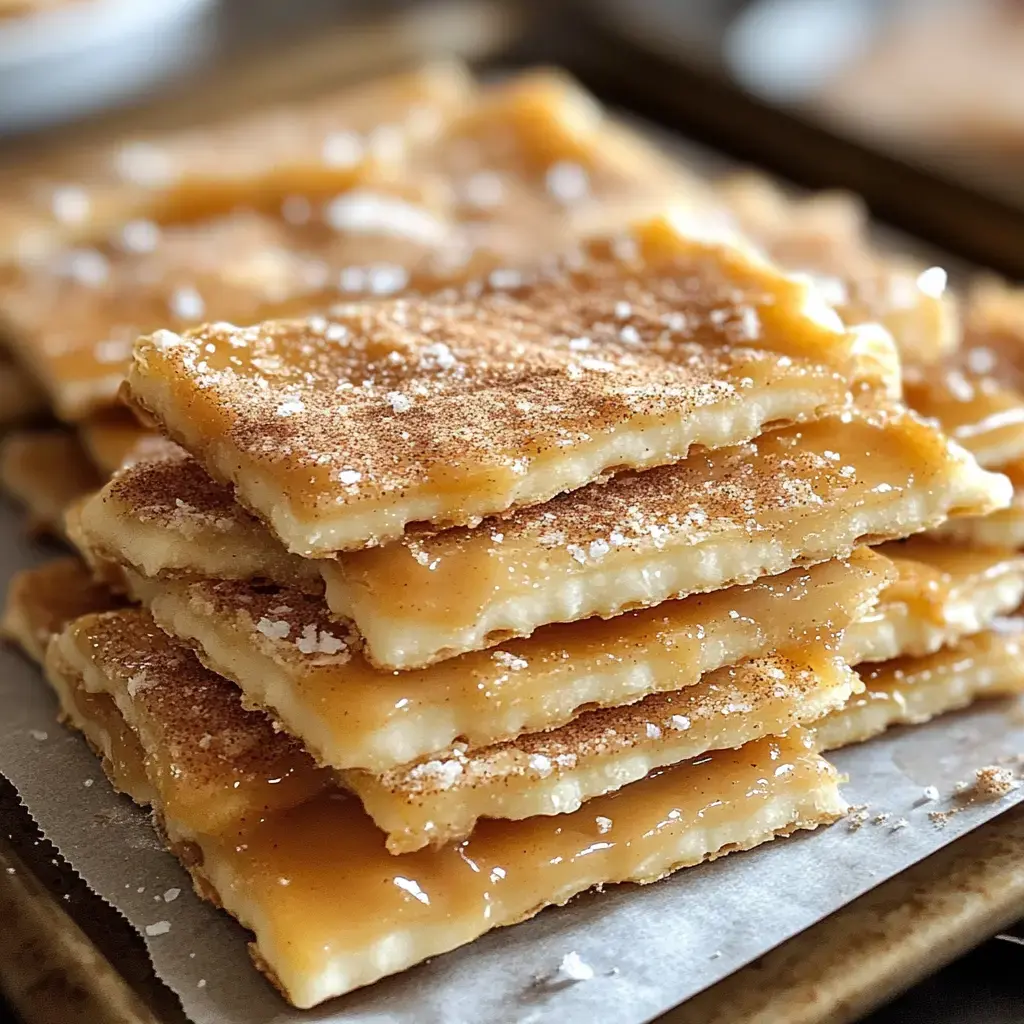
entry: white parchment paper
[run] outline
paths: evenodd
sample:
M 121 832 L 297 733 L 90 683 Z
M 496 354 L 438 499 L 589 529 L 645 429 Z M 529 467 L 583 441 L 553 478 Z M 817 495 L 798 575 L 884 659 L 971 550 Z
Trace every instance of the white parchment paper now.
M 186 873 L 161 848 L 145 814 L 109 788 L 98 763 L 82 741 L 55 723 L 56 703 L 36 669 L 14 651 L 0 649 L 0 771 L 13 782 L 40 827 L 88 884 L 123 913 L 144 936 L 148 925 L 163 933 L 145 937 L 157 973 L 179 996 L 187 1014 L 198 1024 L 265 1024 L 303 1021 L 440 1024 L 486 1020 L 586 1024 L 613 1017 L 622 1024 L 644 1021 L 688 998 L 1024 797 L 1024 787 L 996 802 L 970 805 L 939 826 L 929 821 L 928 812 L 949 808 L 952 787 L 982 766 L 1024 752 L 1024 714 L 1006 703 L 988 705 L 911 730 L 901 730 L 833 758 L 850 777 L 845 793 L 853 804 L 868 804 L 870 816 L 889 813 L 888 821 L 851 830 L 846 822 L 684 872 L 650 887 L 620 886 L 582 897 L 565 908 L 546 911 L 530 922 L 492 933 L 476 943 L 312 1011 L 292 1011 L 249 964 L 244 930 L 193 894 Z M 20 540 L 18 518 L 9 507 L 0 507 L 0 582 L 44 556 Z M 540 982 L 573 950 L 596 971 L 593 979 L 559 987 Z M 925 803 L 922 794 L 927 786 L 936 786 L 945 799 Z M 902 817 L 909 825 L 894 831 L 891 824 Z

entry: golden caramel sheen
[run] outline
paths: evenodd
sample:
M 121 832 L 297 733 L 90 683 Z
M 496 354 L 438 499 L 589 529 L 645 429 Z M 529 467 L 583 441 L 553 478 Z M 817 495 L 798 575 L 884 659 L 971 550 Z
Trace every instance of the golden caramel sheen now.
M 959 363 L 944 363 L 926 367 L 910 367 L 903 376 L 906 402 L 920 414 L 938 420 L 947 434 L 974 454 L 981 465 L 997 469 L 1024 456 L 1024 394 L 1007 385 L 1005 374 L 972 372 Z M 989 366 L 987 362 L 974 359 L 973 366 Z
M 103 719 L 105 736 L 122 779 L 144 775 L 151 785 L 154 807 L 172 844 L 205 893 L 255 932 L 255 960 L 293 1005 L 308 1007 L 465 943 L 494 928 L 517 922 L 594 886 L 623 881 L 651 882 L 675 870 L 794 831 L 831 822 L 845 812 L 834 769 L 816 754 L 800 731 L 677 765 L 589 803 L 571 815 L 485 823 L 466 842 L 395 858 L 355 798 L 328 787 L 297 803 L 275 797 L 282 787 L 266 787 L 266 772 L 293 768 L 293 779 L 311 778 L 294 760 L 294 745 L 257 713 L 243 711 L 233 686 L 200 668 L 180 645 L 150 663 L 154 628 L 140 612 L 82 619 L 52 645 L 48 671 L 69 690 L 114 698 L 101 707 L 72 704 L 71 719 L 87 730 L 93 709 Z M 105 722 L 117 710 L 126 716 L 135 744 L 113 733 Z M 181 678 L 189 695 L 200 701 L 205 733 L 179 690 Z M 143 658 L 143 683 L 133 701 L 124 695 Z M 181 778 L 163 769 L 170 764 L 182 768 Z M 225 759 L 225 743 L 242 753 Z M 187 795 L 181 791 L 184 779 L 196 783 Z M 174 663 L 171 672 L 159 671 L 165 659 Z
M 1020 460 L 1024 454 L 1024 302 L 1020 292 L 990 284 L 977 287 L 968 295 L 962 344 L 945 361 L 929 366 L 909 366 L 904 380 L 906 399 L 920 414 L 937 418 L 947 433 L 974 453 L 981 464 L 995 469 Z
M 263 215 L 241 212 L 213 221 L 153 230 L 143 253 L 121 244 L 63 252 L 43 265 L 20 273 L 0 289 L 0 311 L 13 351 L 43 385 L 59 417 L 75 421 L 111 410 L 127 367 L 133 342 L 139 335 L 164 327 L 179 330 L 208 321 L 256 322 L 267 317 L 309 312 L 361 294 L 389 294 L 413 286 L 436 286 L 494 264 L 498 258 L 470 253 L 445 222 L 423 207 L 394 194 L 362 188 L 333 201 L 354 224 L 343 231 L 291 226 Z
M 138 608 L 81 617 L 68 625 L 51 645 L 60 661 L 70 666 L 81 678 L 85 691 L 109 694 L 146 751 L 146 774 L 160 793 L 161 809 L 166 815 L 189 820 L 200 830 L 215 829 L 301 802 L 331 782 L 329 774 L 316 768 L 297 742 L 275 732 L 269 719 L 243 710 L 231 685 L 203 669 L 185 646 L 169 638 Z
M 204 861 L 196 873 L 209 882 L 225 908 L 254 929 L 261 963 L 292 1003 L 308 1006 L 400 970 L 431 955 L 462 945 L 490 930 L 527 919 L 547 905 L 561 905 L 583 890 L 616 882 L 653 882 L 673 871 L 801 829 L 829 823 L 845 812 L 834 770 L 795 734 L 684 763 L 586 804 L 571 815 L 482 824 L 466 842 L 395 858 L 384 850 L 383 837 L 354 800 L 325 795 L 290 811 L 219 837 L 195 837 Z M 191 836 L 188 828 L 169 823 L 172 835 Z
M 879 322 L 891 332 L 904 359 L 916 363 L 934 362 L 956 350 L 961 333 L 956 303 L 946 289 L 946 273 L 939 267 L 930 268 L 876 249 L 871 242 L 866 208 L 857 198 L 846 193 L 824 192 L 805 197 L 787 196 L 779 186 L 761 174 L 746 172 L 726 178 L 718 187 L 718 193 L 742 229 L 784 268 L 809 275 L 847 324 Z
M 350 304 L 333 310 L 330 318 L 272 323 L 242 330 L 220 323 L 181 335 L 164 331 L 138 341 L 129 377 L 131 396 L 216 477 L 233 483 L 243 504 L 263 517 L 292 552 L 317 556 L 392 540 L 411 522 L 464 523 L 518 505 L 534 504 L 591 481 L 610 469 L 652 466 L 681 459 L 694 443 L 714 448 L 756 436 L 765 426 L 805 419 L 845 402 L 849 388 L 863 378 L 891 385 L 895 364 L 890 338 L 847 332 L 826 306 L 812 312 L 809 290 L 739 249 L 683 236 L 668 217 L 639 224 L 626 246 L 592 244 L 589 256 L 534 275 L 491 274 L 490 283 L 425 299 Z
M 886 585 L 875 608 L 865 613 L 847 628 L 841 650 L 851 664 L 882 661 L 905 656 L 924 656 L 988 627 L 995 618 L 1012 613 L 1024 598 L 1024 554 L 1012 549 L 976 548 L 939 541 L 930 534 L 882 545 L 874 550 L 891 560 L 898 575 Z
M 135 337 L 162 328 L 181 330 L 204 322 L 229 321 L 238 324 L 326 309 L 345 299 L 436 288 L 515 267 L 533 265 L 567 248 L 580 236 L 621 229 L 640 208 L 663 208 L 668 200 L 696 202 L 698 184 L 640 137 L 609 120 L 596 102 L 573 82 L 551 73 L 533 72 L 487 88 L 460 114 L 409 151 L 392 125 L 380 126 L 379 135 L 400 146 L 393 165 L 354 167 L 330 199 L 302 192 L 286 197 L 279 211 L 258 213 L 248 208 L 196 223 L 161 226 L 148 219 L 125 224 L 116 238 L 25 263 L 0 290 L 0 311 L 19 356 L 43 382 L 59 415 L 75 421 L 111 407 Z M 325 144 L 345 152 L 365 147 L 357 133 L 340 132 Z
M 678 465 L 628 474 L 470 528 L 425 535 L 414 534 L 384 547 L 346 554 L 322 562 L 328 605 L 336 615 L 351 618 L 365 640 L 370 659 L 386 668 L 408 668 L 527 634 L 543 624 L 598 615 L 605 617 L 677 596 L 714 590 L 850 552 L 859 544 L 902 537 L 940 523 L 951 513 L 989 512 L 1010 502 L 1010 482 L 981 469 L 964 450 L 952 447 L 939 431 L 905 412 L 863 414 L 848 412 L 767 434 L 745 445 L 694 454 Z
M 888 562 L 863 550 L 847 562 L 836 561 L 760 579 L 756 583 L 625 614 L 607 621 L 594 619 L 542 629 L 529 639 L 510 641 L 495 650 L 464 655 L 418 671 L 385 673 L 366 663 L 347 628 L 329 617 L 321 600 L 293 590 L 228 582 L 131 579 L 133 592 L 146 603 L 162 628 L 192 645 L 208 668 L 237 682 L 249 704 L 266 708 L 323 763 L 379 772 L 444 749 L 460 740 L 477 747 L 564 725 L 587 706 L 613 707 L 696 684 L 702 675 L 745 658 L 765 656 L 778 647 L 803 643 L 869 612 L 881 587 L 892 578 Z
M 0 175 L 0 263 L 42 256 L 62 248 L 108 238 L 128 222 L 144 221 L 163 224 L 209 218 L 245 203 L 275 212 L 288 196 L 327 197 L 344 190 L 369 167 L 384 171 L 403 161 L 409 148 L 436 136 L 443 123 L 471 99 L 475 88 L 463 69 L 454 64 L 438 64 L 368 83 L 318 100 L 268 108 L 197 128 L 55 150 L 32 163 L 11 166 Z
M 645 777 L 652 771 L 713 751 L 734 749 L 762 737 L 783 734 L 795 726 L 806 725 L 839 708 L 862 686 L 838 652 L 837 636 L 824 634 L 800 647 L 779 650 L 712 672 L 685 690 L 656 694 L 628 706 L 588 711 L 561 728 L 474 750 L 462 744 L 378 775 L 352 770 L 341 773 L 340 782 L 357 794 L 375 823 L 388 834 L 388 851 L 397 854 L 465 839 L 483 818 L 523 820 L 538 815 L 561 815 L 575 811 L 587 802 Z
M 47 651 L 45 666 L 47 679 L 60 702 L 60 721 L 80 731 L 90 747 L 101 761 L 103 769 L 115 790 L 126 795 L 142 806 L 151 806 L 158 802 L 157 792 L 147 773 L 145 752 L 138 738 L 119 710 L 113 698 L 106 692 L 92 693 L 85 689 L 81 675 L 67 663 L 56 646 L 52 644 Z
M 859 672 L 865 686 L 864 692 L 851 698 L 846 707 L 829 715 L 815 727 L 816 737 L 824 750 L 864 741 L 895 725 L 920 724 L 939 714 L 967 706 L 978 699 L 1008 696 L 1024 693 L 1024 624 L 1018 619 L 999 620 L 995 628 L 959 640 L 956 644 L 925 657 L 897 659 L 861 668 Z

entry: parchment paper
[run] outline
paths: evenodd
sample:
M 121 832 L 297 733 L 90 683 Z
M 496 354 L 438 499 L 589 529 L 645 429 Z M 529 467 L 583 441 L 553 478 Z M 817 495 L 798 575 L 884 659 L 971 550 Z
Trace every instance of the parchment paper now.
M 202 1024 L 264 1024 L 302 1021 L 446 1023 L 487 1021 L 585 1023 L 613 1018 L 623 1024 L 647 1020 L 688 998 L 1024 797 L 1024 786 L 997 802 L 968 805 L 940 826 L 929 821 L 928 812 L 950 808 L 952 787 L 980 767 L 1024 752 L 1024 715 L 1016 705 L 991 704 L 911 730 L 901 730 L 833 757 L 851 779 L 844 792 L 853 804 L 867 804 L 870 815 L 889 813 L 889 821 L 853 829 L 845 822 L 684 872 L 650 887 L 619 886 L 580 898 L 565 908 L 545 911 L 531 922 L 492 933 L 472 945 L 312 1011 L 291 1011 L 250 964 L 243 930 L 192 893 L 187 875 L 159 845 L 145 813 L 111 791 L 94 756 L 80 739 L 55 723 L 55 701 L 36 669 L 13 651 L 0 649 L 0 771 L 14 783 L 35 820 L 87 883 L 144 934 L 147 927 L 169 922 L 169 931 L 145 938 L 158 975 L 178 994 L 189 1017 Z M 0 508 L 0 578 L 42 559 L 43 554 L 21 541 L 18 518 L 8 506 Z M 560 987 L 545 981 L 572 950 L 595 970 L 595 978 Z M 922 792 L 936 785 L 944 799 L 925 803 Z M 894 831 L 892 824 L 902 817 L 910 824 Z

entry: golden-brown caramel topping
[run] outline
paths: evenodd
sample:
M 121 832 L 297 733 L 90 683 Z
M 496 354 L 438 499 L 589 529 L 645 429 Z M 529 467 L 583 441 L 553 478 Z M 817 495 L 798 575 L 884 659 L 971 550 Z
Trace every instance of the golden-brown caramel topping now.
M 846 629 L 841 653 L 852 663 L 885 661 L 898 657 L 927 655 L 988 627 L 996 618 L 1013 612 L 1024 598 L 1024 556 L 1014 550 L 978 549 L 939 542 L 930 534 L 879 546 L 877 550 L 893 561 L 899 576 L 885 588 L 876 607 Z
M 1024 458 L 1008 465 L 1000 466 L 998 470 L 1009 478 L 1014 488 L 1011 506 L 984 516 L 957 517 L 948 521 L 933 532 L 936 537 L 946 538 L 967 547 L 1013 550 L 1024 548 Z
M 270 810 L 298 803 L 323 787 L 329 778 L 314 766 L 297 742 L 275 733 L 271 721 L 259 713 L 244 711 L 234 687 L 203 669 L 184 645 L 170 639 L 140 610 L 128 609 L 80 618 L 69 625 L 55 642 L 64 660 L 82 676 L 86 690 L 110 693 L 145 748 L 150 779 L 160 791 L 165 814 L 188 817 L 199 828 L 215 828 L 222 824 L 254 819 Z
M 1 629 L 4 635 L 18 643 L 33 660 L 42 662 L 50 637 L 58 632 L 70 621 L 92 612 L 102 612 L 118 607 L 123 602 L 94 580 L 85 565 L 77 558 L 67 557 L 53 560 L 36 568 L 25 570 L 13 576 L 8 585 Z
M 922 415 L 938 420 L 949 436 L 971 451 L 982 465 L 995 469 L 1024 456 L 1024 394 L 1007 385 L 1014 375 L 995 372 L 997 364 L 988 362 L 986 357 L 976 358 L 984 349 L 964 348 L 955 360 L 927 367 L 909 367 L 904 376 L 905 397 L 908 404 Z M 972 366 L 989 368 L 983 373 L 970 370 Z
M 718 186 L 721 195 L 743 229 L 783 267 L 811 275 L 847 325 L 878 321 L 891 332 L 905 360 L 930 364 L 955 350 L 960 338 L 960 327 L 955 304 L 946 292 L 946 273 L 939 267 L 916 266 L 907 260 L 874 250 L 869 238 L 866 211 L 857 199 L 845 193 L 820 193 L 807 198 L 788 198 L 776 184 L 759 174 L 744 173 L 728 178 Z
M 210 894 L 256 933 L 259 959 L 293 1003 L 306 1007 L 463 944 L 493 928 L 521 921 L 548 904 L 559 904 L 590 887 L 621 881 L 650 882 L 679 868 L 789 832 L 833 821 L 845 811 L 834 769 L 814 753 L 807 737 L 799 730 L 669 768 L 569 814 L 514 822 L 486 822 L 465 842 L 397 858 L 386 852 L 384 837 L 353 798 L 331 788 L 315 790 L 301 803 L 281 802 L 238 816 L 236 747 L 244 763 L 249 751 L 260 749 L 258 777 L 276 760 L 291 763 L 293 744 L 284 734 L 272 732 L 262 716 L 242 711 L 237 691 L 226 681 L 191 664 L 180 665 L 185 683 L 203 678 L 198 698 L 211 730 L 186 761 L 208 782 L 191 801 L 183 801 L 172 776 L 157 767 L 174 760 L 175 746 L 165 747 L 190 714 L 180 693 L 158 700 L 160 689 L 178 690 L 168 673 L 140 690 L 131 705 L 125 699 L 123 677 L 142 658 L 149 673 L 150 629 L 141 613 L 115 614 L 80 621 L 72 665 L 92 692 L 113 695 L 146 749 L 145 768 L 154 789 L 154 804 L 174 845 L 192 849 L 187 864 Z M 210 804 L 216 801 L 219 812 L 211 818 Z M 232 754 L 220 756 L 228 739 Z
M 318 593 L 324 588 L 315 562 L 287 553 L 261 522 L 238 506 L 229 487 L 214 482 L 187 453 L 162 437 L 146 436 L 145 451 L 136 451 L 136 460 L 117 471 L 106 485 L 77 509 L 74 540 L 92 560 L 124 563 L 145 575 L 189 575 L 222 579 L 264 579 Z
M 381 548 L 346 553 L 322 563 L 331 610 L 354 620 L 376 664 L 404 669 L 458 652 L 492 645 L 509 635 L 526 635 L 542 624 L 599 615 L 609 617 L 627 608 L 722 587 L 850 552 L 857 543 L 901 537 L 939 523 L 953 511 L 991 510 L 1009 503 L 1009 482 L 979 468 L 967 453 L 950 446 L 942 434 L 908 413 L 836 414 L 802 426 L 773 431 L 745 445 L 695 454 L 677 465 L 617 477 L 469 529 L 451 529 L 432 536 L 413 535 Z
M 859 670 L 866 691 L 851 698 L 846 707 L 826 717 L 814 728 L 822 749 L 830 749 L 865 740 L 896 724 L 919 724 L 939 714 L 965 706 L 982 697 L 999 697 L 1024 693 L 1024 621 L 1012 618 L 997 621 L 994 628 L 960 640 L 954 645 L 926 657 L 897 659 L 877 665 L 865 666 Z
M 648 697 L 636 704 L 587 712 L 560 729 L 523 736 L 509 742 L 477 750 L 456 747 L 378 775 L 357 771 L 342 772 L 341 781 L 358 795 L 376 824 L 388 833 L 388 850 L 397 854 L 466 837 L 482 818 L 518 819 L 571 812 L 593 798 L 644 778 L 650 771 L 715 750 L 736 748 L 765 735 L 782 735 L 795 725 L 810 723 L 842 705 L 861 684 L 836 651 L 837 637 L 825 635 L 803 647 L 777 651 L 710 673 L 694 686 Z
M 611 706 L 632 702 L 652 693 L 696 684 L 701 675 L 749 656 L 757 656 L 843 626 L 866 611 L 890 575 L 888 562 L 863 550 L 848 562 L 832 562 L 761 579 L 756 583 L 605 620 L 594 619 L 542 629 L 528 640 L 509 641 L 496 650 L 465 655 L 416 672 L 390 673 L 376 670 L 365 661 L 347 630 L 328 615 L 322 601 L 294 591 L 224 582 L 134 581 L 134 588 L 164 629 L 195 645 L 206 665 L 240 684 L 247 702 L 266 707 L 322 761 L 339 767 L 361 767 L 378 772 L 448 747 L 460 737 L 473 748 L 566 724 L 584 705 Z
M 106 692 L 91 693 L 85 689 L 81 674 L 70 666 L 62 656 L 55 643 L 47 649 L 45 666 L 47 679 L 60 700 L 62 721 L 79 730 L 102 762 L 103 769 L 116 790 L 125 794 L 142 806 L 151 805 L 158 801 L 157 793 L 147 774 L 145 754 L 137 737 L 119 710 L 113 698 Z
M 928 536 L 918 536 L 899 542 L 881 545 L 877 551 L 895 563 L 899 576 L 884 590 L 884 600 L 918 601 L 932 603 L 936 617 L 943 617 L 939 609 L 961 591 L 967 591 L 984 580 L 1020 572 L 1024 562 L 1024 555 L 1011 550 L 973 549 L 938 542 Z
M 692 443 L 721 446 L 756 434 L 769 421 L 801 419 L 843 401 L 848 387 L 862 377 L 888 377 L 890 348 L 843 331 L 825 307 L 820 320 L 808 312 L 808 289 L 737 249 L 683 237 L 667 218 L 638 226 L 630 253 L 605 251 L 585 261 L 512 282 L 493 275 L 489 285 L 426 299 L 356 304 L 334 309 L 331 319 L 270 323 L 243 331 L 221 323 L 181 335 L 163 331 L 138 342 L 129 378 L 134 398 L 215 475 L 234 482 L 244 502 L 263 516 L 293 551 L 320 555 L 391 539 L 409 522 L 461 523 L 518 504 L 536 503 L 618 466 L 651 466 L 681 458 Z
M 968 298 L 962 342 L 958 350 L 943 363 L 928 367 L 908 367 L 905 378 L 907 402 L 924 415 L 938 418 L 949 435 L 971 450 L 984 466 L 1002 466 L 1018 460 L 1024 455 L 1024 300 L 1021 292 L 994 284 L 979 285 Z
M 59 536 L 64 534 L 63 518 L 65 510 L 74 501 L 95 490 L 101 482 L 100 476 L 73 433 L 63 430 L 42 430 L 10 434 L 0 442 L 0 482 L 5 490 L 25 506 L 31 529 Z
M 248 212 L 194 225 L 171 227 L 154 236 L 144 253 L 112 246 L 65 251 L 44 265 L 16 275 L 0 293 L 0 304 L 13 345 L 47 390 L 60 417 L 76 420 L 112 405 L 137 335 L 164 327 L 178 329 L 216 319 L 250 324 L 274 313 L 306 312 L 358 294 L 389 294 L 415 284 L 436 284 L 474 267 L 468 254 L 446 270 L 441 256 L 450 241 L 448 227 L 427 211 L 398 198 L 363 190 L 340 197 L 333 203 L 353 222 L 336 234 L 330 229 L 297 228 Z M 429 221 L 431 237 L 423 237 Z
M 417 165 L 451 183 L 458 218 L 473 221 L 510 221 L 513 215 L 522 228 L 550 235 L 552 221 L 567 219 L 581 229 L 592 224 L 610 211 L 646 206 L 662 208 L 666 200 L 692 199 L 713 210 L 715 204 L 709 188 L 642 136 L 613 121 L 594 98 L 561 72 L 536 69 L 484 90 L 477 101 L 452 119 L 435 142 L 417 156 Z
M 278 218 L 248 210 L 196 225 L 161 227 L 149 220 L 134 220 L 116 238 L 94 248 L 79 247 L 24 266 L 0 294 L 0 301 L 14 341 L 47 388 L 61 416 L 73 419 L 111 404 L 133 338 L 162 327 L 178 330 L 209 320 L 240 323 L 327 308 L 342 299 L 442 286 L 486 274 L 515 275 L 511 267 L 536 264 L 584 235 L 621 228 L 640 207 L 662 209 L 669 196 L 695 204 L 699 186 L 653 148 L 607 120 L 588 94 L 562 78 L 538 72 L 491 88 L 470 110 L 384 175 L 379 168 L 361 170 L 327 202 L 302 193 L 288 197 Z M 360 146 L 357 135 L 341 134 L 335 141 Z
M 256 928 L 259 951 L 292 1002 L 304 1007 L 402 969 L 424 957 L 462 944 L 493 928 L 523 920 L 548 904 L 559 904 L 591 886 L 620 881 L 651 882 L 674 870 L 734 849 L 747 849 L 777 834 L 834 820 L 846 809 L 836 791 L 834 770 L 805 747 L 801 736 L 761 741 L 671 768 L 586 805 L 571 815 L 482 824 L 466 842 L 395 858 L 385 851 L 383 837 L 355 802 L 326 795 L 261 823 L 215 839 L 199 837 L 204 857 L 203 874 L 211 880 L 225 908 Z
M 243 204 L 274 211 L 291 196 L 322 197 L 342 191 L 369 167 L 386 170 L 402 163 L 409 148 L 434 137 L 447 119 L 469 101 L 474 88 L 461 67 L 439 64 L 372 82 L 320 100 L 268 109 L 199 128 L 58 151 L 33 165 L 12 167 L 0 176 L 0 262 L 52 252 L 62 246 L 106 238 L 126 224 L 136 222 L 172 223 L 212 216 Z

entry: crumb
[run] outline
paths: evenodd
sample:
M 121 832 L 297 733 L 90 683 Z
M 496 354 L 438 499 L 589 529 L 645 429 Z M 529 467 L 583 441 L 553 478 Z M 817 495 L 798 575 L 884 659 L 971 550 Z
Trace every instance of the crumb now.
M 722 954 L 720 950 L 717 950 L 711 954 L 710 959 L 713 960 L 720 958 Z
M 856 805 L 851 807 L 848 817 L 848 827 L 850 831 L 858 831 L 868 819 L 869 815 L 867 805 Z
M 85 788 L 89 788 L 93 786 L 95 780 L 88 778 L 83 781 L 83 785 Z
M 145 926 L 145 931 L 146 935 L 151 937 L 165 934 L 169 932 L 171 928 L 171 923 L 166 920 L 162 920 L 149 925 Z
M 919 806 L 923 804 L 937 801 L 941 797 L 938 788 L 934 786 L 926 786 L 923 790 L 919 799 L 915 802 L 915 806 Z
M 956 812 L 955 810 L 945 811 L 946 812 L 936 811 L 930 812 L 928 816 L 930 821 L 937 826 L 945 826 L 949 820 Z
M 538 983 L 552 987 L 562 987 L 593 979 L 595 973 L 593 968 L 583 960 L 576 951 L 572 951 L 564 956 L 557 969 L 548 976 L 538 979 Z
M 890 818 L 891 816 L 889 812 L 882 812 L 877 814 L 876 814 L 872 820 L 874 824 L 878 825 L 886 823 Z
M 197 988 L 202 988 L 206 987 L 207 983 L 206 979 L 200 979 L 197 983 Z
M 909 823 L 907 819 L 903 818 L 899 818 L 891 824 L 890 829 L 893 832 L 901 830 L 908 827 Z
M 29 732 L 30 737 L 37 742 L 42 742 L 48 739 L 48 734 L 46 731 L 35 729 L 31 729 Z
M 162 897 L 165 903 L 173 902 L 181 893 L 181 888 L 173 887 L 165 891 Z
M 1008 769 L 990 765 L 978 769 L 973 787 L 976 798 L 985 801 L 999 799 L 1016 789 L 1020 784 Z

